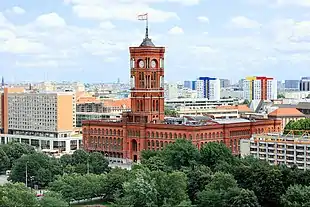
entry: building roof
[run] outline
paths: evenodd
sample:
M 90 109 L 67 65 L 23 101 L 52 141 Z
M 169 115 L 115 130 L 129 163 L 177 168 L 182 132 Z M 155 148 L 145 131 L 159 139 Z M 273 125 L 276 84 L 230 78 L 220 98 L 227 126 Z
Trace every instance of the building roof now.
M 236 109 L 241 112 L 252 112 L 252 111 L 248 106 L 244 104 L 245 105 L 237 105 L 233 106 L 229 105 L 223 105 L 215 107 L 218 109 L 232 109 L 236 110 Z
M 148 38 L 144 38 L 142 44 L 141 42 L 140 47 L 155 47 L 155 46 L 151 40 L 151 39 L 147 37 Z
M 297 108 L 295 104 L 273 104 L 273 106 L 280 108 Z
M 272 112 L 268 114 L 268 116 L 279 117 L 305 117 L 305 115 L 295 108 L 279 108 L 277 109 Z
M 241 118 L 235 118 L 231 119 L 219 119 L 213 120 L 219 124 L 226 124 L 241 123 L 247 123 L 251 122 L 250 120 Z
M 310 102 L 299 102 L 296 107 L 296 108 L 301 109 L 310 109 Z
M 131 108 L 131 102 L 130 98 L 126 98 L 126 99 L 108 100 L 104 100 L 104 106 L 107 107 L 111 107 L 126 108 Z
M 101 101 L 96 98 L 97 97 L 87 96 L 79 96 L 81 97 L 77 98 L 77 104 L 92 103 L 100 103 Z

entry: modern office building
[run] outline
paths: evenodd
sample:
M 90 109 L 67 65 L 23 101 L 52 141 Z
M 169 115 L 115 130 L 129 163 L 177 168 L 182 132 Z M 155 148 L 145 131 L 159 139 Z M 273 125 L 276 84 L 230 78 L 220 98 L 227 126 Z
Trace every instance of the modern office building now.
M 296 91 L 299 90 L 300 84 L 300 80 L 285 80 L 284 85 L 285 89 L 288 90 Z
M 300 87 L 299 85 L 300 91 L 310 91 L 310 77 L 302 77 L 300 81 Z
M 192 90 L 196 90 L 196 81 L 184 81 L 184 87 L 187 88 L 191 89 Z
M 206 77 L 199 77 L 196 82 L 197 99 L 198 98 L 206 98 L 210 100 L 219 100 L 220 98 L 221 87 L 220 86 L 220 80 L 216 78 Z
M 282 135 L 278 133 L 257 134 L 253 136 L 250 140 L 240 140 L 240 152 L 241 156 L 251 155 L 258 158 L 258 159 L 265 160 L 271 164 L 274 165 L 284 164 L 290 167 L 296 165 L 300 169 L 306 170 L 306 169 L 310 170 L 310 137 L 308 132 L 306 132 L 302 135 Z
M 252 77 L 247 77 L 244 81 L 243 83 L 244 99 L 251 101 L 254 100 L 272 100 L 277 99 L 277 81 L 272 78 L 266 77 L 258 77 L 254 76 Z
M 39 93 L 27 92 L 22 88 L 4 88 L 4 91 L 1 95 L 1 143 L 6 143 L 10 141 L 15 141 L 24 142 L 37 147 L 40 149 L 46 149 L 64 151 L 68 152 L 78 148 L 81 141 L 81 137 L 70 138 L 74 133 L 76 126 L 76 107 L 75 94 L 70 92 L 49 92 Z

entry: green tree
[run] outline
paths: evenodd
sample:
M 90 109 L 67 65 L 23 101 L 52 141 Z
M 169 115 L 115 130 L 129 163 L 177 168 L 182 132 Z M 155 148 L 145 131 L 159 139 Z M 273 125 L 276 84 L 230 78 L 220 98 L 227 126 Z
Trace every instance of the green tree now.
M 193 166 L 199 162 L 200 156 L 199 149 L 198 151 L 197 147 L 192 144 L 191 141 L 184 139 L 177 139 L 174 143 L 168 144 L 165 149 L 161 152 L 166 165 L 171 167 L 174 169 L 181 169 L 181 167 L 184 167 Z
M 104 195 L 104 199 L 107 201 L 116 201 L 114 200 L 118 197 L 122 197 L 124 193 L 123 183 L 127 182 L 129 178 L 129 173 L 127 170 L 119 168 L 114 168 L 107 174 L 107 178 L 106 181 L 103 186 L 105 194 Z
M 278 94 L 277 97 L 279 99 L 284 99 L 285 98 L 284 94 Z
M 70 201 L 89 199 L 95 197 L 100 197 L 105 195 L 104 189 L 105 189 L 103 184 L 106 182 L 106 175 L 104 174 L 99 175 L 91 174 L 84 175 L 78 174 L 65 174 L 67 175 L 60 176 L 54 181 L 50 183 L 49 188 L 49 190 L 56 192 L 57 192 L 62 195 L 63 199 L 67 202 L 72 202 Z
M 243 103 L 245 105 L 249 105 L 250 104 L 249 100 L 245 99 Z
M 10 160 L 9 158 L 3 150 L 4 149 L 0 148 L 0 172 L 2 172 L 8 169 L 8 168 L 10 164 Z
M 54 180 L 56 176 L 62 174 L 62 171 L 60 163 L 56 158 L 51 158 L 41 153 L 35 153 L 26 155 L 19 158 L 15 163 L 12 169 L 9 179 L 14 182 L 21 182 L 26 183 L 26 164 L 27 166 L 27 177 L 28 185 L 32 187 L 35 183 L 41 187 L 44 187 L 48 185 L 48 183 Z
M 285 194 L 281 196 L 281 203 L 283 206 L 284 207 L 306 207 L 310 206 L 310 186 L 294 185 L 288 188 Z
M 90 153 L 89 158 L 89 164 L 91 168 L 91 173 L 98 174 L 104 173 L 109 171 L 109 161 L 104 157 L 102 153 L 96 152 L 92 152 L 94 153 Z
M 8 168 L 9 169 L 11 169 L 13 165 L 13 163 L 23 155 L 27 155 L 30 154 L 35 153 L 35 152 L 34 148 L 29 145 L 23 143 L 11 142 L 10 143 L 3 145 L 1 145 L 2 150 L 3 150 L 9 159 L 10 161 Z
M 235 161 L 235 157 L 234 157 L 229 149 L 225 145 L 221 143 L 210 142 L 202 146 L 200 151 L 201 155 L 201 162 L 207 166 L 211 167 L 209 168 L 214 168 L 218 162 L 223 162 L 223 161 L 228 163 L 231 164 Z
M 73 161 L 72 159 L 72 155 L 66 154 L 64 156 L 63 154 L 60 158 L 60 162 L 62 165 L 63 166 L 72 165 Z
M 117 200 L 117 204 L 120 206 L 126 206 L 139 207 L 143 206 L 147 207 L 156 206 L 158 193 L 156 189 L 156 185 L 155 180 L 151 178 L 150 173 L 151 172 L 144 170 L 146 169 L 139 169 L 132 173 L 134 174 L 133 175 L 129 181 L 124 183 L 124 196 Z
M 89 154 L 85 151 L 81 149 L 77 150 L 72 154 L 72 164 L 75 165 L 82 164 L 86 164 L 88 162 L 89 158 Z
M 40 207 L 69 207 L 69 203 L 63 200 L 62 196 L 59 193 L 53 192 L 52 191 L 45 194 L 44 195 L 39 201 L 39 203 Z
M 194 204 L 197 199 L 197 193 L 204 190 L 205 186 L 211 181 L 212 176 L 212 172 L 209 167 L 207 167 L 203 165 L 198 165 L 200 166 L 196 166 L 193 168 L 187 168 L 183 169 L 183 172 L 185 172 L 187 176 L 188 184 L 188 195 L 190 199 Z
M 14 183 L 16 184 L 8 183 L 7 184 L 1 185 L 0 188 L 0 206 L 3 207 L 29 207 L 29 206 L 33 207 L 37 207 L 39 206 L 37 200 L 35 196 L 30 190 L 26 188 L 24 184 L 20 183 Z
M 258 207 L 260 206 L 258 202 L 257 198 L 253 191 L 248 190 L 244 189 L 238 187 L 236 180 L 234 179 L 232 175 L 223 173 L 222 172 L 218 172 L 214 174 L 211 182 L 207 185 L 203 191 L 198 194 L 198 206 L 211 206 L 218 207 L 216 206 L 227 207 Z
M 233 173 L 234 177 L 238 182 L 239 186 L 245 189 L 253 190 L 259 201 L 262 206 L 278 206 L 280 202 L 280 197 L 285 191 L 281 170 L 276 167 L 270 165 L 265 161 L 258 160 L 251 157 L 247 157 L 246 159 L 242 159 L 240 164 L 236 166 Z
M 305 207 L 310 206 L 310 186 L 294 185 L 292 186 L 291 186 L 287 189 L 286 193 L 281 196 L 281 203 L 283 206 L 284 207 Z
M 167 107 L 164 111 L 164 112 L 166 116 L 177 117 L 178 115 L 177 111 L 172 109 L 167 109 Z

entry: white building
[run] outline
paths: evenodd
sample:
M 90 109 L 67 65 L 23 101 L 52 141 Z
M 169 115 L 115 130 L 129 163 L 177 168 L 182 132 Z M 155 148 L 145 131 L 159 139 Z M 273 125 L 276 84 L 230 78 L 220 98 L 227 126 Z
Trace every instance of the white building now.
M 166 83 L 164 89 L 165 100 L 166 99 L 173 99 L 178 98 L 179 93 L 178 84 L 172 83 Z
M 197 99 L 198 98 L 206 98 L 210 100 L 219 100 L 220 98 L 221 87 L 220 86 L 220 79 L 213 78 L 207 77 L 199 77 L 196 82 Z
M 273 100 L 277 99 L 277 81 L 272 78 L 262 77 L 257 77 L 253 76 L 255 77 L 248 77 L 243 81 L 244 99 L 251 101 L 254 100 Z
M 292 136 L 288 135 L 286 136 L 278 134 L 270 134 L 264 135 L 255 135 L 249 140 L 240 140 L 240 152 L 241 156 L 251 155 L 259 159 L 264 160 L 268 162 L 273 165 L 285 164 L 289 167 L 296 165 L 300 169 L 310 169 L 310 138 L 308 135 L 300 136 Z

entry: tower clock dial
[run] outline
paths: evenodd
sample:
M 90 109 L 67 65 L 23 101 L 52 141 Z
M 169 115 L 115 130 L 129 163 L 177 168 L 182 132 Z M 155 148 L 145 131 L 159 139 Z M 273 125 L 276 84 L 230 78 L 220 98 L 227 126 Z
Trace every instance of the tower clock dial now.
M 139 62 L 139 67 L 142 68 L 144 67 L 144 62 L 145 61 L 141 60 Z
M 153 60 L 151 62 L 151 67 L 154 68 L 156 67 L 156 62 L 157 61 Z

